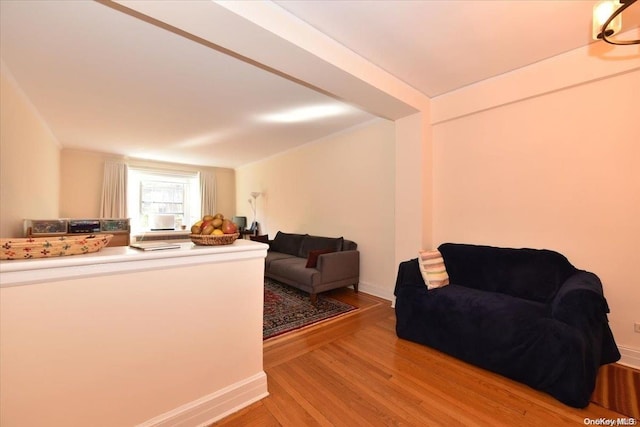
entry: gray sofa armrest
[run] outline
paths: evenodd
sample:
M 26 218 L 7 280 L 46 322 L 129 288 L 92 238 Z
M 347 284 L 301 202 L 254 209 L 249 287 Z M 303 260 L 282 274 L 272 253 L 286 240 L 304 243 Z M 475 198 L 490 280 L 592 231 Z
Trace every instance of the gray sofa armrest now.
M 322 281 L 326 283 L 347 279 L 354 278 L 357 284 L 359 276 L 359 251 L 355 250 L 351 250 L 347 251 L 342 251 L 323 254 L 319 256 L 316 268 L 321 272 Z

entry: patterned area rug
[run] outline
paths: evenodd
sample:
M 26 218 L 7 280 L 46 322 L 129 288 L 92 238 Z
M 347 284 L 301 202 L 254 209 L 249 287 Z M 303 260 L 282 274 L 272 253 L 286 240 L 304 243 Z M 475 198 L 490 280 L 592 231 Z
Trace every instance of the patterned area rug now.
M 264 340 L 329 319 L 356 309 L 355 307 L 320 294 L 315 308 L 311 303 L 308 294 L 299 290 L 270 279 L 265 278 L 264 289 L 263 341 Z

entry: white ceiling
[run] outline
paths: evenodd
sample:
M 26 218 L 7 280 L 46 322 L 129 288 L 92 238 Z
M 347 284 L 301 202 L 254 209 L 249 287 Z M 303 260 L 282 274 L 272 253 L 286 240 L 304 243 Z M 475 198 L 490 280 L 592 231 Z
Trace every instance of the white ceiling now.
M 203 165 L 235 167 L 264 158 L 374 119 L 373 115 L 342 102 L 329 95 L 224 52 L 94 1 L 4 1 L 0 2 L 0 52 L 3 62 L 63 147 L 96 150 L 135 157 Z M 594 1 L 382 1 L 287 1 L 275 1 L 278 5 L 431 98 L 487 78 L 495 76 L 590 43 L 590 16 Z M 342 114 L 320 120 L 292 123 L 266 122 L 265 116 L 305 106 L 342 106 Z M 638 4 L 625 12 L 626 28 L 638 26 Z
M 594 1 L 565 0 L 561 1 L 537 0 L 476 1 L 442 0 L 408 1 L 349 0 L 336 1 L 318 0 L 274 0 L 279 5 L 324 33 L 431 97 L 437 96 L 491 77 L 510 71 L 591 43 L 591 18 Z M 638 26 L 640 13 L 630 20 L 634 8 L 640 9 L 638 4 L 624 14 L 625 29 Z

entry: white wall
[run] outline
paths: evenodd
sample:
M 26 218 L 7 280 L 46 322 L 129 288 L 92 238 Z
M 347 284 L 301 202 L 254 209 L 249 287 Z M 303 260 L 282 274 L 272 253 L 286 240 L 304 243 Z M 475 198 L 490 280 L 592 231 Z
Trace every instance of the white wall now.
M 99 217 L 103 174 L 104 162 L 108 159 L 124 158 L 121 156 L 91 151 L 68 149 L 63 149 L 61 153 L 61 161 L 62 165 L 61 180 L 60 217 L 81 218 L 86 217 L 90 218 Z M 233 169 L 177 164 L 137 159 L 127 159 L 128 163 L 132 165 L 170 169 L 194 171 L 209 170 L 214 172 L 216 176 L 216 196 L 217 210 L 230 218 L 235 214 L 235 173 Z
M 455 102 L 434 100 L 434 108 L 458 106 L 459 115 L 450 114 L 447 119 L 433 126 L 434 156 L 434 246 L 446 241 L 487 244 L 501 246 L 545 248 L 557 250 L 567 256 L 576 267 L 594 272 L 602 279 L 606 298 L 611 308 L 610 324 L 627 363 L 638 365 L 640 352 L 640 334 L 633 332 L 633 322 L 640 322 L 640 280 L 637 273 L 640 257 L 637 247 L 640 239 L 640 130 L 636 116 L 640 108 L 640 71 L 612 69 L 610 75 L 603 75 L 544 91 L 539 80 L 557 82 L 574 70 L 592 71 L 591 66 L 582 67 L 574 52 L 563 58 L 556 58 L 554 64 L 542 64 L 483 83 L 491 86 L 497 99 L 509 100 L 499 105 L 488 105 L 475 99 L 483 90 L 472 88 L 455 94 Z M 509 99 L 514 81 L 525 73 L 529 75 L 519 83 L 526 85 L 528 77 L 542 92 L 522 98 Z M 474 103 L 487 107 L 476 111 L 467 108 Z M 585 55 L 585 61 L 594 59 Z
M 7 67 L 2 63 L 0 70 L 0 203 L 0 237 L 21 237 L 23 233 L 23 219 L 28 218 L 57 218 L 59 205 L 59 187 L 60 151 L 58 142 L 38 113 L 16 83 Z
M 223 213 L 226 217 L 230 218 L 235 215 L 236 209 L 236 192 L 235 173 L 234 169 L 224 168 L 215 168 L 216 184 L 216 207 L 218 212 Z
M 431 221 L 432 205 L 432 185 L 431 174 L 432 168 L 431 155 L 432 149 L 428 110 L 395 121 L 396 136 L 395 183 L 395 210 L 394 214 L 396 227 L 395 236 L 395 267 L 401 262 L 416 257 L 419 250 L 430 247 L 432 236 L 432 225 Z
M 252 213 L 247 201 L 252 190 L 264 193 L 258 199 L 257 219 L 261 226 L 261 231 L 273 238 L 278 231 L 337 237 L 342 236 L 357 243 L 361 254 L 360 286 L 363 291 L 391 299 L 395 282 L 394 236 L 395 228 L 394 206 L 395 166 L 395 130 L 394 123 L 380 119 L 306 145 L 271 158 L 236 169 L 237 211 L 252 221 Z
M 21 89 L 3 62 L 1 71 L 0 176 L 0 237 L 21 237 L 23 233 L 23 220 L 28 218 L 35 219 L 46 219 L 62 217 L 82 218 L 99 216 L 104 163 L 105 159 L 123 158 L 117 155 L 73 149 L 61 149 L 60 145 Z M 158 167 L 170 167 L 188 170 L 211 170 L 215 172 L 217 183 L 217 210 L 230 217 L 235 214 L 235 173 L 233 169 L 163 163 L 130 159 L 134 163 Z
M 121 156 L 81 150 L 63 149 L 61 153 L 61 162 L 60 217 L 67 218 L 98 218 L 100 214 L 102 183 L 104 175 L 104 162 L 108 159 L 121 159 Z

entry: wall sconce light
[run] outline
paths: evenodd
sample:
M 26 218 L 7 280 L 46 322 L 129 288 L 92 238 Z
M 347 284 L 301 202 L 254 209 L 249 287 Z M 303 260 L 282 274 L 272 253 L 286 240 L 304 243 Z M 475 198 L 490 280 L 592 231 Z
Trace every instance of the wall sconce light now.
M 605 0 L 599 2 L 594 6 L 593 11 L 592 36 L 595 41 L 601 39 L 610 44 L 619 45 L 625 45 L 640 44 L 640 40 L 613 40 L 608 38 L 621 31 L 622 25 L 622 12 L 638 0 Z

